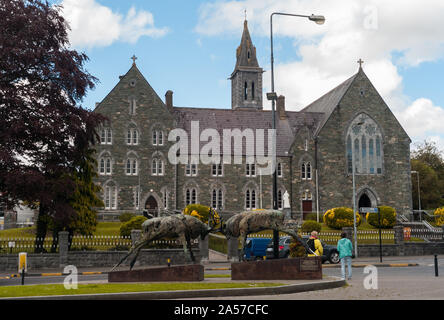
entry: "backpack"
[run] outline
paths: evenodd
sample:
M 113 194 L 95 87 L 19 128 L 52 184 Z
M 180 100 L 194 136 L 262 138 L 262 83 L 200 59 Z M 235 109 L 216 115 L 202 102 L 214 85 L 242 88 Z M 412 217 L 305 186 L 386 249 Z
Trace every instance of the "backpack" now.
M 307 245 L 311 251 L 311 252 L 309 251 L 306 253 L 310 254 L 314 254 L 316 250 L 315 247 L 315 239 L 310 239 L 307 241 Z

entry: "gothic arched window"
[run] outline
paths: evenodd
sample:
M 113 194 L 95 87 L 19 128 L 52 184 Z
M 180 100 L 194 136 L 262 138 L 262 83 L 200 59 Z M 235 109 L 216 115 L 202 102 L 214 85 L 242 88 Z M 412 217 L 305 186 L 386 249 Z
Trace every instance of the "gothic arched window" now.
M 223 207 L 223 194 L 222 189 L 213 189 L 212 192 L 212 207 L 216 209 L 222 209 Z
M 352 122 L 347 132 L 346 144 L 347 166 L 347 171 L 350 175 L 353 171 L 352 162 L 354 162 L 355 174 L 382 174 L 383 159 L 382 134 L 378 124 L 366 114 L 359 114 Z
M 256 190 L 254 189 L 247 189 L 245 192 L 245 207 L 247 210 L 256 209 Z
M 99 174 L 102 175 L 111 175 L 112 173 L 112 160 L 110 155 L 109 154 L 105 154 L 99 158 Z
M 163 160 L 156 158 L 155 157 L 152 161 L 151 168 L 151 172 L 153 176 L 163 176 L 164 174 L 164 164 Z
M 106 210 L 117 209 L 117 187 L 114 182 L 110 181 L 105 185 L 104 190 L 104 200 L 105 208 Z
M 127 145 L 138 145 L 139 140 L 139 136 L 138 132 L 136 128 L 129 128 L 127 131 Z
M 186 205 L 192 204 L 196 204 L 197 202 L 197 192 L 195 188 L 190 188 L 192 189 L 186 189 L 186 197 L 185 202 L 186 200 Z

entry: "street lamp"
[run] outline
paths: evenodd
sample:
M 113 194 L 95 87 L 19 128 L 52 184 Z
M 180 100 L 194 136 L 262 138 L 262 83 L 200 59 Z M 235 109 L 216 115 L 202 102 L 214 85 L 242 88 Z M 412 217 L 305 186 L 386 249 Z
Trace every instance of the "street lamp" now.
M 357 242 L 357 232 L 356 211 L 356 196 L 355 175 L 355 168 L 354 151 L 355 149 L 353 145 L 351 150 L 352 156 L 352 173 L 353 193 L 353 204 L 354 232 L 354 247 L 355 255 L 356 259 L 358 257 Z M 361 121 L 356 124 L 356 126 L 360 126 L 364 124 L 364 123 L 365 122 Z
M 419 176 L 419 172 L 417 171 L 411 171 L 412 174 L 417 174 L 417 179 L 418 195 L 418 208 L 420 212 L 420 218 L 421 216 L 421 206 L 420 191 Z
M 270 31 L 271 53 L 271 93 L 267 93 L 267 99 L 272 101 L 272 128 L 274 133 L 276 127 L 275 104 L 277 99 L 277 95 L 274 88 L 274 66 L 273 43 L 273 16 L 276 15 L 299 17 L 307 18 L 312 21 L 319 25 L 324 24 L 325 20 L 325 16 L 315 15 L 309 15 L 311 16 L 285 13 L 275 12 L 270 15 Z M 273 150 L 273 161 L 272 165 L 273 173 L 273 191 L 272 195 L 273 201 L 273 209 L 278 211 L 277 196 L 277 185 L 276 162 L 275 164 L 276 156 L 276 150 Z M 279 252 L 278 248 L 279 244 L 279 234 L 276 230 L 273 233 L 273 244 L 274 258 L 279 258 Z

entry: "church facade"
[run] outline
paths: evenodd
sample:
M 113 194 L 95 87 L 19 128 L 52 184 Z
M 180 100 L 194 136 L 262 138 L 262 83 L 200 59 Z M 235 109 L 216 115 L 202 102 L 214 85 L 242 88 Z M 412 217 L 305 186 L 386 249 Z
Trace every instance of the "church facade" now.
M 174 129 L 192 136 L 197 123 L 199 134 L 208 129 L 221 135 L 227 130 L 261 132 L 271 129 L 272 116 L 271 111 L 263 109 L 262 72 L 256 57 L 256 49 L 253 44 L 245 20 L 241 43 L 236 52 L 236 65 L 231 75 L 232 97 L 232 109 L 174 107 L 173 92 L 168 90 L 163 101 L 149 84 L 134 62 L 132 66 L 95 110 L 109 119 L 100 129 L 100 140 L 96 146 L 98 182 L 103 188 L 102 196 L 105 206 L 99 210 L 99 219 L 112 219 L 124 212 L 141 213 L 145 210 L 156 216 L 183 209 L 189 203 L 199 203 L 216 208 L 223 215 L 230 215 L 241 211 L 272 207 L 272 175 L 263 174 L 260 164 L 248 157 L 245 151 L 253 143 L 247 134 L 242 141 L 241 164 L 225 160 L 232 157 L 234 150 L 220 148 L 221 161 L 216 163 L 193 162 L 192 158 L 202 150 L 206 142 L 199 142 L 197 151 L 191 147 L 181 155 L 190 160 L 185 163 L 171 163 L 169 155 L 177 144 L 177 139 L 168 139 Z M 353 207 L 353 162 L 355 167 L 356 203 L 359 207 L 386 205 L 394 207 L 398 213 L 406 213 L 412 210 L 410 162 L 410 139 L 360 66 L 356 74 L 300 111 L 287 111 L 284 96 L 278 97 L 276 111 L 276 139 L 275 143 L 278 205 L 282 209 L 285 191 L 289 196 L 292 218 L 299 219 L 312 212 L 322 214 L 330 208 L 342 206 Z

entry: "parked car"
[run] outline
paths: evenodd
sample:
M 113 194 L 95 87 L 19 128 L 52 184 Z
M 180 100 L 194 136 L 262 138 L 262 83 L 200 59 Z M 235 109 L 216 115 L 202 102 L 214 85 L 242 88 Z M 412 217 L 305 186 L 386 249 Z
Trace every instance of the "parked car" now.
M 279 258 L 288 258 L 290 250 L 289 246 L 291 241 L 291 237 L 289 236 L 283 236 L 285 237 L 280 237 L 279 242 Z M 266 258 L 269 259 L 274 259 L 273 243 L 272 239 L 271 241 L 268 245 L 266 251 Z
M 321 240 L 321 243 L 323 247 L 322 263 L 328 261 L 333 264 L 337 264 L 340 260 L 339 257 L 339 253 L 336 246 L 327 244 Z M 291 236 L 280 237 L 279 244 L 279 258 L 288 258 L 289 254 L 289 247 L 291 240 Z M 266 252 L 267 252 L 266 259 L 274 259 L 273 246 L 273 240 L 268 245 Z M 303 241 L 307 242 L 310 236 L 303 236 L 302 239 Z
M 267 245 L 270 243 L 271 239 L 267 238 L 247 238 L 246 243 L 244 254 L 244 258 L 247 260 L 262 260 L 263 258 L 266 254 Z

